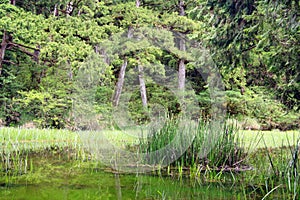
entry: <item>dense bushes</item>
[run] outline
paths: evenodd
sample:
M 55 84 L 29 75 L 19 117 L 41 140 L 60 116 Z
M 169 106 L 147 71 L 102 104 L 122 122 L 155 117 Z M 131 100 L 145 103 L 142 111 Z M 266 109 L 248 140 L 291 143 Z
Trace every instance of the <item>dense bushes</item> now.
M 289 129 L 295 129 L 299 128 L 300 117 L 299 113 L 289 109 L 282 103 L 276 99 L 274 92 L 269 90 L 264 87 L 249 87 L 243 95 L 238 91 L 227 91 L 227 103 L 228 113 L 233 117 L 244 123 L 252 119 L 260 124 L 262 129 L 280 129 L 284 130 Z

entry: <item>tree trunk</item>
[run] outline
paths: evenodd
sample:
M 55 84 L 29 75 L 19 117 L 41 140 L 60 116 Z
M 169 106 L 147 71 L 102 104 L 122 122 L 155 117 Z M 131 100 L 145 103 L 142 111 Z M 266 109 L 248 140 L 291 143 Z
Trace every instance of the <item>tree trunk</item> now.
M 112 101 L 113 102 L 113 106 L 115 107 L 119 105 L 119 101 L 123 86 L 124 83 L 125 73 L 127 66 L 128 63 L 126 58 L 124 58 L 123 63 L 120 70 L 117 83 L 116 86 L 114 94 Z M 131 26 L 128 29 L 127 37 L 130 38 L 132 38 L 133 30 Z
M 183 0 L 179 0 L 179 15 L 181 16 L 185 16 L 185 8 L 184 1 Z
M 58 4 L 55 4 L 53 14 L 54 18 L 56 15 L 57 17 L 59 13 L 58 12 Z
M 4 59 L 5 53 L 9 40 L 9 36 L 5 30 L 3 33 L 2 43 L 1 41 L 0 57 L 0 74 L 1 76 L 2 68 L 2 64 Z
M 181 58 L 180 60 L 179 58 L 178 71 L 178 88 L 180 91 L 184 91 L 185 86 L 186 68 L 185 64 L 185 60 Z M 179 14 L 180 16 L 184 16 L 185 14 L 184 2 L 185 1 L 181 0 L 179 2 Z M 186 51 L 186 47 L 184 38 L 180 38 L 179 41 L 179 50 L 184 51 Z
M 143 75 L 144 74 L 143 71 L 143 67 L 139 64 L 138 66 L 139 76 L 140 90 L 142 102 L 142 104 L 144 108 L 147 108 L 147 96 L 145 82 Z
M 125 72 L 127 65 L 127 61 L 125 58 L 124 60 L 120 70 L 118 80 L 114 94 L 113 99 L 113 106 L 118 106 L 121 93 L 124 82 Z M 139 76 L 140 90 L 143 107 L 147 107 L 147 99 L 145 81 L 143 75 L 143 67 L 140 65 L 138 66 Z M 130 26 L 128 30 L 127 38 L 132 38 L 133 30 L 131 26 Z M 136 0 L 136 7 L 139 8 L 140 4 L 140 0 Z
M 116 87 L 113 98 L 113 106 L 118 106 L 120 97 L 124 82 L 125 75 L 125 71 L 127 66 L 127 61 L 125 58 L 124 60 L 120 70 L 118 80 L 116 86 Z
M 146 87 L 144 77 L 144 73 L 142 65 L 139 63 L 138 67 L 139 77 L 140 91 L 142 102 L 143 107 L 146 108 L 147 108 L 147 98 Z M 138 0 L 136 0 L 136 6 L 138 9 L 140 5 L 140 1 Z
M 120 97 L 124 82 L 126 68 L 128 63 L 126 58 L 124 58 L 123 63 L 120 70 L 119 74 L 118 79 L 115 90 L 112 102 L 113 102 L 113 106 L 115 107 L 119 105 L 119 101 Z M 128 38 L 132 38 L 133 36 L 133 28 L 130 26 L 129 25 L 127 36 Z
M 184 59 L 180 59 L 179 61 L 178 76 L 178 88 L 180 91 L 184 91 L 185 87 L 185 81 L 186 69 L 184 61 Z
M 73 12 L 74 8 L 73 6 L 73 2 L 71 1 L 67 4 L 66 8 L 65 12 L 66 10 L 66 15 L 69 16 L 71 16 Z
M 109 57 L 105 51 L 104 49 L 100 49 L 100 51 L 98 46 L 95 47 L 95 51 L 98 55 L 99 52 L 101 56 L 102 54 L 104 63 L 107 63 L 105 64 L 110 65 L 110 61 Z
M 140 6 L 140 1 L 138 0 L 136 0 L 136 7 L 139 8 Z
M 39 63 L 40 47 L 41 49 L 40 45 L 37 45 L 36 50 L 35 48 L 34 53 L 33 60 L 38 63 Z
M 10 2 L 13 6 L 14 4 L 15 6 L 16 2 L 15 0 L 11 0 Z

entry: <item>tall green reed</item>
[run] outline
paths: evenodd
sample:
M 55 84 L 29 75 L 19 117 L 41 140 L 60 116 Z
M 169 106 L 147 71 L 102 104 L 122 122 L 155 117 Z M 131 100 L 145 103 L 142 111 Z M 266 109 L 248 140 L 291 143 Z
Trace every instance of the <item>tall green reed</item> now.
M 273 148 L 269 148 L 266 143 L 268 143 L 262 138 L 266 148 L 259 149 L 253 153 L 250 160 L 252 165 L 255 167 L 255 170 L 251 172 L 251 178 L 247 178 L 247 184 L 252 187 L 252 192 L 248 193 L 256 196 L 256 198 L 269 198 L 294 199 L 299 199 L 300 189 L 300 178 L 299 171 L 300 161 L 299 157 L 300 147 L 300 138 L 293 143 L 289 143 L 289 138 L 287 137 L 288 142 L 288 146 L 281 145 L 282 147 Z
M 76 134 L 65 130 L 35 129 L 5 128 L 0 128 L 0 176 L 4 176 L 8 181 L 13 177 L 32 172 L 34 168 L 34 163 L 33 159 L 38 160 L 45 157 L 49 156 L 56 157 L 56 159 L 61 159 L 62 156 L 65 159 L 85 159 L 85 154 Z
M 226 124 L 200 121 L 198 122 L 189 121 L 189 122 L 184 121 L 184 127 L 179 119 L 168 119 L 162 128 L 158 130 L 154 128 L 149 131 L 148 136 L 146 140 L 140 140 L 140 151 L 146 154 L 145 159 L 147 162 L 156 163 L 168 163 L 169 167 L 177 168 L 180 172 L 184 168 L 188 168 L 194 174 L 198 174 L 199 171 L 212 169 L 214 170 L 218 169 L 219 170 L 225 167 L 230 168 L 230 167 L 235 168 L 242 164 L 246 155 L 245 151 L 241 148 L 240 141 L 236 133 L 238 132 L 237 128 L 231 125 Z M 167 155 L 161 161 L 155 160 L 161 156 L 156 154 L 159 149 L 166 147 L 169 149 L 163 152 Z M 175 161 L 171 160 L 177 155 L 181 155 Z M 188 148 L 183 148 L 187 144 L 188 144 Z

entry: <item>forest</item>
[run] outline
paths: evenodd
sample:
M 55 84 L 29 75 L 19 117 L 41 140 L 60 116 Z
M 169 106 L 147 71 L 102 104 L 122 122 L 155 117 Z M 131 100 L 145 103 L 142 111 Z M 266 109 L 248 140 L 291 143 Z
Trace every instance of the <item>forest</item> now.
M 228 117 L 234 119 L 241 129 L 269 130 L 273 129 L 288 130 L 300 128 L 300 68 L 299 55 L 300 51 L 299 8 L 299 0 L 280 1 L 276 0 L 171 0 L 167 1 L 137 0 L 71 0 L 0 0 L 0 126 L 22 126 L 31 123 L 40 128 L 52 128 L 77 130 L 90 128 L 91 124 L 87 118 L 86 113 L 93 113 L 102 128 L 108 128 L 116 126 L 115 118 L 113 114 L 125 95 L 130 93 L 129 100 L 125 102 L 130 116 L 135 123 L 144 124 L 150 120 L 147 112 L 163 109 L 168 115 L 177 116 L 183 108 L 180 104 L 180 91 L 193 91 L 192 99 L 196 101 L 198 109 L 194 109 L 192 114 L 208 121 L 214 111 L 210 108 L 215 103 L 210 94 L 210 87 L 208 83 L 210 78 L 209 65 L 214 65 L 222 80 L 224 96 L 222 105 Z M 197 68 L 197 60 L 190 59 L 191 54 L 197 52 L 197 47 L 205 49 L 211 60 L 204 68 Z M 126 85 L 137 85 L 136 90 L 132 91 Z

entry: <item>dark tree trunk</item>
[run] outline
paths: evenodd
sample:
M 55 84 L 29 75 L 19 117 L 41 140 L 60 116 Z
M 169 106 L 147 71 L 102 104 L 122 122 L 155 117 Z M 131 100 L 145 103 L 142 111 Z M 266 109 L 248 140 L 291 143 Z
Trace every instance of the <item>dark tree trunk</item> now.
M 5 30 L 3 33 L 2 43 L 1 41 L 0 57 L 0 74 L 1 76 L 2 69 L 2 65 L 4 58 L 6 49 L 9 42 L 9 36 Z
M 16 1 L 14 0 L 10 0 L 10 3 L 13 5 L 17 4 L 16 3 Z
M 35 48 L 34 53 L 33 60 L 38 63 L 39 63 L 40 48 L 40 45 L 37 45 L 36 50 Z
M 185 16 L 185 5 L 183 0 L 179 0 L 179 15 L 181 16 Z

